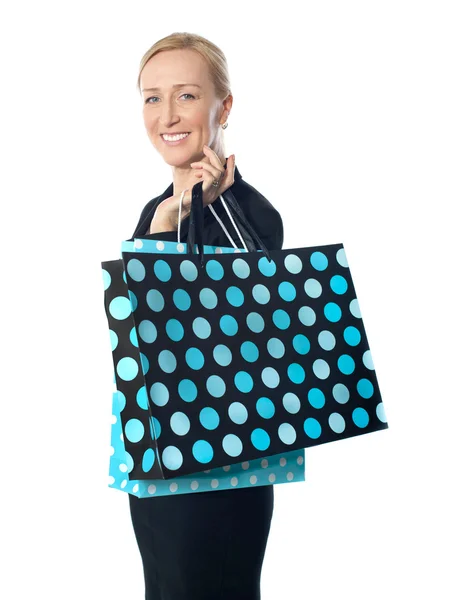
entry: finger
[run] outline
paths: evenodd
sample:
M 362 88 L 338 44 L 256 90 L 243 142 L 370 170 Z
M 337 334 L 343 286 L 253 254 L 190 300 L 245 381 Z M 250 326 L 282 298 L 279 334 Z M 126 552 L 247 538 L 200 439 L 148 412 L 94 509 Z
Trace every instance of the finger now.
M 215 179 L 221 179 L 222 176 L 224 172 L 224 168 L 222 166 L 222 170 L 213 166 L 213 165 L 198 161 L 200 162 L 197 162 L 191 163 L 191 167 L 195 169 L 200 169 L 205 171 Z
M 233 185 L 234 181 L 235 159 L 234 153 L 227 159 L 227 165 L 222 183 L 222 190 L 224 191 Z
M 203 150 L 205 154 L 209 159 L 211 163 L 215 167 L 219 169 L 223 169 L 223 165 L 219 157 L 215 151 L 208 146 L 204 144 Z

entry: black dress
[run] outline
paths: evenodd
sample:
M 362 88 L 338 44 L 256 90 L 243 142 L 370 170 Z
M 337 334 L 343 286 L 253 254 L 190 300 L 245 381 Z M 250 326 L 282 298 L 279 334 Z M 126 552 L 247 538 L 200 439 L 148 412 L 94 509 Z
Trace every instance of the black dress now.
M 142 498 L 129 494 L 131 518 L 144 569 L 145 600 L 260 600 L 260 576 L 274 508 L 274 492 L 271 484 L 257 487 Z M 235 166 L 234 183 L 230 189 L 247 217 L 268 250 L 281 249 L 283 244 L 283 224 L 280 214 L 265 197 L 243 179 Z M 173 194 L 173 182 L 164 193 L 148 202 L 143 210 L 132 238 L 159 239 L 177 241 L 177 231 L 147 234 L 155 209 L 160 202 Z M 233 246 L 209 209 L 205 206 L 204 243 L 208 245 Z M 243 247 L 219 197 L 212 205 L 238 247 Z M 181 222 L 181 241 L 186 242 L 189 218 Z

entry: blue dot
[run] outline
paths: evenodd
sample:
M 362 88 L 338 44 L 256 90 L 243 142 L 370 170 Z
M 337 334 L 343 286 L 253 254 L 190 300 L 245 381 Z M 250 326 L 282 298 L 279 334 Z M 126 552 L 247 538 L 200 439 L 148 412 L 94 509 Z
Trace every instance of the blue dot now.
M 346 280 L 343 276 L 339 275 L 335 275 L 331 278 L 330 282 L 330 286 L 334 293 L 339 294 L 339 295 L 343 294 L 347 291 L 348 287 L 347 281 Z
M 153 449 L 149 448 L 144 452 L 142 460 L 142 468 L 144 472 L 149 472 L 153 466 L 155 459 L 155 453 Z
M 232 359 L 232 354 L 229 348 L 226 345 L 220 344 L 214 348 L 213 353 L 214 360 L 221 366 L 227 366 L 231 363 Z
M 142 386 L 138 391 L 136 395 L 136 401 L 139 407 L 143 409 L 144 410 L 148 411 L 148 402 L 147 391 L 145 386 Z
M 230 286 L 226 292 L 226 297 L 228 302 L 233 306 L 237 307 L 241 306 L 244 302 L 244 295 L 242 291 L 238 287 L 234 286 Z
M 197 388 L 194 382 L 188 379 L 184 379 L 179 382 L 178 387 L 178 392 L 181 398 L 186 402 L 192 402 L 196 399 L 197 395 Z
M 285 267 L 290 273 L 294 274 L 298 274 L 302 269 L 302 262 L 300 258 L 294 254 L 289 254 L 285 257 L 284 262 Z
M 141 352 L 140 353 L 140 360 L 142 368 L 143 374 L 144 375 L 146 375 L 149 369 L 149 361 L 146 355 Z
M 330 302 L 325 305 L 324 310 L 325 317 L 331 322 L 335 322 L 339 321 L 342 315 L 342 312 L 340 308 L 336 303 Z
M 118 336 L 115 331 L 114 331 L 110 329 L 109 331 L 110 335 L 111 350 L 114 351 L 118 345 Z
M 175 371 L 177 364 L 176 357 L 170 350 L 164 350 L 159 353 L 158 358 L 158 362 L 160 367 L 163 371 L 167 373 L 171 373 Z
M 304 381 L 305 377 L 305 372 L 304 368 L 300 365 L 296 363 L 293 363 L 288 366 L 287 372 L 289 379 L 294 383 L 300 384 Z
M 351 326 L 348 326 L 344 331 L 343 335 L 346 342 L 348 344 L 352 346 L 356 346 L 360 343 L 361 337 L 360 331 L 355 327 Z
M 104 291 L 108 289 L 110 287 L 111 283 L 111 276 L 109 272 L 107 270 L 103 269 L 102 268 L 103 286 Z
M 312 418 L 307 418 L 304 423 L 304 430 L 307 436 L 313 439 L 317 439 L 321 434 L 321 425 L 316 419 Z
M 226 389 L 226 385 L 223 379 L 217 375 L 213 375 L 208 378 L 206 384 L 207 389 L 210 394 L 214 397 L 218 398 L 222 397 L 225 393 Z
M 369 416 L 367 412 L 364 408 L 359 407 L 354 409 L 352 415 L 353 421 L 356 426 L 361 428 L 365 428 L 368 425 L 369 421 Z
M 129 317 L 132 311 L 131 302 L 129 298 L 121 296 L 118 296 L 111 301 L 109 305 L 109 311 L 111 315 L 114 319 L 120 320 L 124 320 Z
M 138 344 L 137 331 L 135 325 L 131 330 L 129 336 L 129 337 L 131 344 L 137 348 L 138 348 Z
M 139 442 L 143 437 L 145 432 L 145 428 L 140 420 L 133 418 L 128 420 L 124 428 L 124 432 L 126 437 L 130 442 L 135 443 Z
M 155 275 L 160 281 L 165 282 L 169 281 L 171 277 L 171 270 L 169 264 L 165 260 L 159 259 L 154 263 L 154 271 Z
M 147 292 L 146 301 L 151 310 L 153 310 L 156 312 L 160 312 L 164 307 L 164 299 L 163 295 L 157 289 L 152 289 Z
M 338 367 L 341 372 L 348 375 L 352 373 L 354 371 L 355 367 L 355 363 L 352 357 L 348 355 L 345 354 L 340 356 L 337 362 Z
M 183 462 L 183 456 L 180 450 L 174 446 L 168 446 L 163 450 L 162 455 L 162 461 L 165 467 L 170 470 L 176 470 L 180 468 Z
M 305 335 L 301 334 L 298 334 L 294 336 L 293 341 L 293 346 L 296 352 L 302 355 L 304 355 L 308 353 L 310 349 L 310 344 L 309 340 Z
M 319 251 L 316 251 L 311 254 L 310 260 L 311 264 L 316 270 L 321 271 L 325 270 L 327 268 L 328 264 L 328 260 L 325 254 Z
M 258 262 L 258 267 L 261 273 L 265 276 L 269 277 L 273 276 L 276 272 L 276 264 L 273 260 L 269 260 L 265 257 L 261 257 Z
M 264 328 L 264 319 L 258 312 L 252 312 L 247 315 L 246 321 L 247 325 L 252 332 L 256 333 L 260 333 Z
M 320 282 L 313 278 L 310 278 L 305 281 L 304 285 L 304 289 L 307 295 L 311 297 L 312 298 L 317 298 L 321 295 L 322 291 L 322 287 L 320 283 Z
M 374 370 L 374 366 L 372 357 L 371 352 L 370 350 L 366 350 L 363 354 L 362 360 L 366 368 L 370 370 Z
M 206 266 L 206 272 L 210 278 L 217 281 L 221 279 L 224 275 L 224 271 L 223 267 L 219 261 L 212 259 L 207 261 Z
M 167 321 L 166 326 L 166 332 L 168 336 L 171 340 L 176 342 L 181 340 L 184 335 L 184 330 L 183 326 L 179 320 L 171 318 Z
M 289 392 L 283 396 L 283 405 L 286 411 L 292 414 L 297 414 L 301 408 L 301 404 L 300 400 L 296 394 Z
M 241 278 L 242 279 L 246 279 L 250 274 L 250 268 L 248 264 L 244 259 L 238 258 L 233 261 L 232 266 L 233 271 L 237 277 Z
M 191 305 L 191 299 L 189 295 L 185 290 L 181 289 L 177 289 L 173 294 L 173 301 L 176 307 L 180 310 L 185 311 L 189 309 Z
M 199 440 L 194 443 L 192 450 L 193 455 L 196 460 L 200 463 L 205 464 L 210 462 L 214 456 L 214 452 L 212 446 L 207 441 L 203 440 Z
M 193 347 L 188 349 L 185 356 L 187 364 L 191 368 L 195 370 L 200 370 L 203 366 L 205 361 L 203 353 L 198 349 Z
M 338 413 L 333 413 L 329 416 L 328 421 L 329 425 L 332 430 L 336 433 L 340 434 L 341 433 L 345 430 L 346 425 L 345 423 L 345 419 Z
M 377 405 L 376 410 L 376 414 L 379 420 L 384 423 L 387 423 L 387 418 L 385 413 L 384 408 L 383 402 L 381 402 Z
M 313 363 L 313 371 L 316 376 L 320 379 L 327 379 L 330 373 L 330 368 L 328 364 L 325 360 L 321 359 L 316 359 Z
M 374 389 L 373 385 L 371 381 L 365 378 L 363 378 L 358 381 L 357 386 L 357 390 L 360 396 L 367 399 L 371 397 L 372 397 L 373 393 L 374 393 Z
M 155 382 L 150 389 L 150 396 L 153 403 L 158 406 L 162 406 L 166 405 L 169 399 L 169 392 L 167 387 L 163 383 L 159 382 Z
M 233 316 L 229 315 L 223 315 L 220 320 L 220 327 L 224 334 L 230 336 L 235 335 L 238 331 L 238 324 L 236 320 Z
M 342 248 L 338 250 L 336 254 L 336 258 L 339 264 L 344 267 L 347 268 L 348 266 L 348 264 L 344 248 Z
M 268 433 L 264 430 L 259 427 L 252 432 L 251 437 L 251 442 L 255 448 L 261 451 L 267 450 L 270 445 L 270 437 Z
M 276 338 L 270 338 L 267 343 L 267 349 L 270 355 L 274 358 L 278 359 L 283 357 L 285 353 L 285 347 L 283 343 L 280 339 Z
M 194 332 L 198 337 L 202 339 L 206 339 L 210 336 L 211 332 L 211 326 L 207 319 L 202 317 L 198 317 L 194 319 L 192 326 Z
M 252 294 L 256 302 L 263 305 L 269 302 L 270 298 L 270 293 L 267 287 L 261 284 L 257 284 L 256 286 L 255 284 L 252 290 Z
M 280 283 L 278 287 L 278 292 L 282 299 L 285 301 L 289 302 L 294 300 L 296 296 L 296 290 L 293 284 L 289 282 L 285 281 L 281 283 Z
M 233 434 L 229 434 L 224 437 L 222 444 L 225 453 L 232 457 L 236 457 L 240 455 L 243 449 L 243 445 L 239 437 Z
M 350 313 L 356 318 L 361 318 L 361 313 L 358 301 L 357 299 L 352 299 L 349 305 Z
M 128 295 L 131 303 L 132 311 L 135 311 L 138 303 L 136 295 L 130 290 L 128 290 Z
M 278 372 L 274 368 L 270 367 L 265 367 L 262 371 L 261 377 L 263 382 L 266 386 L 270 388 L 274 388 L 278 386 L 280 379 Z
M 287 329 L 290 325 L 290 317 L 287 312 L 281 309 L 278 309 L 273 312 L 272 319 L 275 326 L 282 330 Z
M 149 419 L 150 425 L 150 431 L 151 439 L 156 440 L 160 437 L 162 429 L 160 423 L 156 417 L 152 417 Z
M 188 281 L 193 282 L 197 278 L 198 274 L 198 270 L 194 262 L 187 260 L 183 260 L 180 265 L 180 272 L 183 278 Z
M 205 308 L 209 309 L 213 309 L 217 306 L 218 302 L 217 296 L 215 292 L 209 288 L 203 288 L 199 294 L 199 298 L 201 303 Z
M 233 402 L 228 409 L 228 414 L 230 419 L 235 423 L 240 425 L 245 423 L 248 417 L 248 412 L 246 408 L 242 403 L 238 402 Z
M 242 356 L 246 361 L 250 362 L 254 362 L 258 359 L 259 355 L 259 351 L 257 347 L 254 343 L 250 341 L 245 341 L 241 346 L 240 351 Z
M 329 351 L 333 349 L 335 347 L 336 341 L 335 337 L 331 332 L 327 330 L 324 330 L 319 333 L 318 338 L 319 345 L 320 345 L 322 349 Z
M 138 332 L 143 341 L 147 343 L 151 343 L 155 341 L 157 337 L 157 330 L 155 325 L 151 321 L 147 320 L 144 320 L 139 323 Z
M 253 380 L 251 376 L 247 372 L 243 371 L 240 371 L 235 375 L 234 380 L 235 384 L 239 391 L 244 392 L 242 393 L 247 393 L 251 391 L 253 387 Z
M 333 386 L 333 390 L 332 391 L 334 399 L 339 403 L 344 404 L 349 401 L 350 393 L 348 389 L 344 384 L 338 383 Z
M 122 392 L 118 391 L 113 394 L 113 412 L 115 412 L 120 413 L 124 408 L 126 404 L 126 398 L 125 396 Z
M 130 472 L 134 467 L 134 461 L 130 453 L 126 451 L 124 453 L 124 462 L 126 463 L 127 467 L 127 472 L 130 473 Z
M 278 435 L 282 442 L 287 445 L 291 445 L 295 442 L 297 437 L 296 432 L 294 428 L 290 423 L 284 423 L 279 426 L 278 431 Z
M 308 400 L 311 405 L 312 406 L 317 409 L 318 409 L 322 408 L 325 404 L 325 396 L 323 392 L 318 388 L 311 388 L 308 393 Z
M 273 417 L 275 413 L 275 408 L 273 402 L 269 398 L 265 397 L 261 397 L 256 404 L 256 409 L 258 413 L 262 418 L 269 419 Z
M 146 273 L 145 268 L 142 262 L 135 258 L 128 260 L 127 267 L 127 271 L 132 280 L 139 282 L 145 278 Z
M 171 428 L 176 435 L 185 436 L 189 431 L 190 427 L 190 423 L 189 419 L 185 413 L 179 411 L 174 413 L 170 419 L 170 424 Z
M 299 309 L 298 313 L 298 317 L 302 324 L 305 325 L 310 326 L 314 324 L 316 319 L 315 311 L 310 307 L 308 306 L 304 306 Z
M 134 379 L 137 375 L 139 371 L 139 366 L 135 359 L 131 357 L 124 357 L 118 361 L 117 366 L 117 373 L 120 378 L 125 381 L 130 381 Z
M 211 407 L 204 407 L 200 412 L 199 418 L 201 423 L 203 427 L 209 430 L 213 430 L 217 428 L 220 422 L 220 417 L 216 410 Z

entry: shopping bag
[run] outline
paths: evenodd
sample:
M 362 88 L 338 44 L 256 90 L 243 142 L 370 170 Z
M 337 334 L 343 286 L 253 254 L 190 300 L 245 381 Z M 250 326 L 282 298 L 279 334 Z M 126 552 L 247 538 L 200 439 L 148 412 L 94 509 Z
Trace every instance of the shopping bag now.
M 129 476 L 136 479 L 167 479 L 199 472 L 205 467 L 215 468 L 263 458 L 388 428 L 368 342 L 343 243 L 281 250 L 267 250 L 228 193 L 224 192 L 241 228 L 260 246 L 253 251 L 243 242 L 246 248 L 214 248 L 203 245 L 203 216 L 200 183 L 193 187 L 188 243 L 141 240 L 122 243 L 122 259 L 103 263 L 106 313 L 113 339 L 117 341 L 113 354 L 118 389 L 127 400 L 121 415 L 125 446 L 134 463 Z

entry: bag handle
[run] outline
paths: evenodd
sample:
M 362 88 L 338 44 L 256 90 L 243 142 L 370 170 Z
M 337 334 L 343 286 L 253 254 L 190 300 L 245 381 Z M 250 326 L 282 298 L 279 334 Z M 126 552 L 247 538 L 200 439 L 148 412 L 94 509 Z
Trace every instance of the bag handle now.
M 227 189 L 224 193 L 225 198 L 220 194 L 221 201 L 246 251 L 255 251 L 259 248 L 271 263 L 270 253 L 245 216 L 242 210 L 230 189 Z M 203 181 L 196 184 L 192 189 L 191 209 L 189 219 L 189 228 L 187 240 L 187 254 L 196 254 L 194 245 L 198 245 L 199 262 L 202 269 L 205 265 L 203 233 L 204 235 L 203 190 L 202 192 Z M 228 233 L 224 225 L 220 220 L 214 209 L 210 203 L 209 207 L 234 247 L 237 248 L 236 244 Z M 189 190 L 184 190 L 180 197 L 178 225 L 178 242 L 180 242 L 181 209 L 184 193 Z M 231 210 L 236 214 L 237 222 L 236 224 L 227 205 L 228 203 Z

